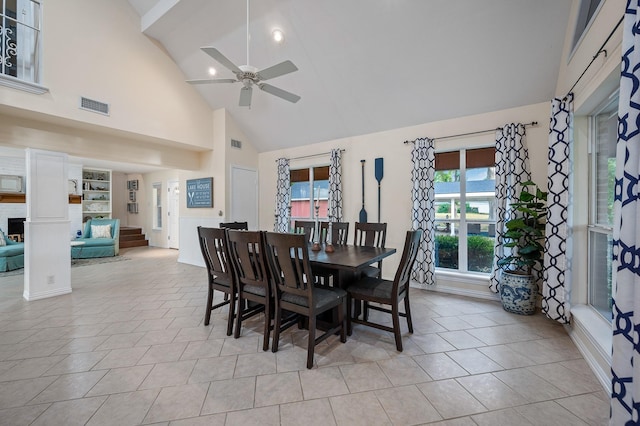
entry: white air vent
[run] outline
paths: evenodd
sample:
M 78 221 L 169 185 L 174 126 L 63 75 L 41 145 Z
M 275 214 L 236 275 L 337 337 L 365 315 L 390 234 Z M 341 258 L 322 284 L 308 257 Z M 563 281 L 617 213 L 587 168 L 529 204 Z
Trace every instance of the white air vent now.
M 109 104 L 94 100 L 83 97 L 81 97 L 80 108 L 81 109 L 102 114 L 109 115 Z
M 231 146 L 235 148 L 241 149 L 242 143 L 243 142 L 233 139 L 231 139 Z

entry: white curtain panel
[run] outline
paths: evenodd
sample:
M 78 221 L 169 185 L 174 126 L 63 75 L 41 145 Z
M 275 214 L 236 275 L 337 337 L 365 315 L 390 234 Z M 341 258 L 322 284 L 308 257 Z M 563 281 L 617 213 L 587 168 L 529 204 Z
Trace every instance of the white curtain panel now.
M 413 164 L 412 177 L 412 199 L 413 203 L 412 210 L 412 226 L 414 230 L 422 230 L 422 238 L 412 273 L 412 279 L 422 285 L 435 285 L 435 206 L 434 187 L 435 165 L 435 154 L 434 143 L 432 139 L 417 139 L 414 143 L 411 155 Z
M 496 231 L 493 266 L 489 284 L 491 291 L 498 292 L 501 272 L 497 265 L 498 260 L 510 254 L 509 248 L 504 247 L 504 241 L 505 223 L 511 219 L 510 210 L 510 205 L 517 197 L 521 189 L 521 183 L 530 180 L 531 176 L 530 172 L 528 151 L 525 142 L 525 125 L 511 123 L 496 131 L 496 151 L 495 158 L 496 162 L 495 173 L 496 197 Z
M 342 220 L 342 171 L 341 164 L 342 162 L 340 149 L 332 149 L 330 153 L 329 180 L 329 205 L 330 203 L 329 215 L 332 222 L 341 222 Z
M 622 50 L 622 67 L 619 98 L 619 116 L 614 198 L 613 253 L 613 333 L 612 372 L 611 425 L 637 425 L 640 420 L 640 225 L 640 92 L 637 87 L 640 77 L 640 35 L 637 30 L 640 26 L 638 0 L 629 0 L 625 11 Z
M 542 289 L 542 310 L 549 318 L 565 324 L 570 322 L 570 305 L 572 240 L 571 236 L 572 216 L 572 200 L 569 190 L 572 186 L 573 152 L 573 94 L 569 94 L 565 99 L 553 99 L 551 109 L 548 158 L 548 195 L 547 204 L 548 208 L 546 228 L 545 232 L 546 238 L 544 260 L 544 277 Z
M 290 199 L 291 195 L 290 174 L 290 170 L 289 159 L 283 158 L 277 159 L 277 173 L 276 200 L 275 213 L 274 232 L 289 232 L 290 224 Z

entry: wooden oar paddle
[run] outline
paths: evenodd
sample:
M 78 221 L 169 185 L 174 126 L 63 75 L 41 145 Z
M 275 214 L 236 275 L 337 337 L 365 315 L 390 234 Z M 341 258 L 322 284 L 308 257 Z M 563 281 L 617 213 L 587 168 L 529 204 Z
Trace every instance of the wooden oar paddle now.
M 367 221 L 367 213 L 365 209 L 365 174 L 364 170 L 365 164 L 365 159 L 361 160 L 362 172 L 362 207 L 359 213 L 359 222 L 362 223 L 366 223 Z
M 383 158 L 375 158 L 375 177 L 378 183 L 378 223 L 382 222 L 381 221 L 381 181 L 383 177 Z

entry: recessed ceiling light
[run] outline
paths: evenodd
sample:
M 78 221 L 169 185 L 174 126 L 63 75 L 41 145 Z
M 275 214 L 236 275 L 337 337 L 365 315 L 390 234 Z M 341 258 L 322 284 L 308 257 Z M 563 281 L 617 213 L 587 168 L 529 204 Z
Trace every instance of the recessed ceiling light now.
M 272 32 L 272 34 L 273 38 L 276 43 L 280 44 L 284 42 L 284 34 L 282 30 L 278 29 L 274 29 Z
M 214 67 L 210 67 L 208 70 L 210 76 L 215 76 L 217 72 L 215 68 Z

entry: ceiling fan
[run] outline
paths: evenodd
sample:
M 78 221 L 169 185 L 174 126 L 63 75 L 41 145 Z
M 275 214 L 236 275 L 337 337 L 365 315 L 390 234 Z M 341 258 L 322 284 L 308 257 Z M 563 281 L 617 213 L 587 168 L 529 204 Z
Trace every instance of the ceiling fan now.
M 252 92 L 253 86 L 257 86 L 261 90 L 281 98 L 290 102 L 295 103 L 300 100 L 300 96 L 274 86 L 263 82 L 298 70 L 298 69 L 292 62 L 288 60 L 261 70 L 249 65 L 249 0 L 247 0 L 247 60 L 246 65 L 237 66 L 226 57 L 217 49 L 213 47 L 202 47 L 201 49 L 223 66 L 231 71 L 235 74 L 236 78 L 218 79 L 203 79 L 187 80 L 187 83 L 194 84 L 229 83 L 235 83 L 239 82 L 243 84 L 240 93 L 239 106 L 244 107 L 251 107 Z

